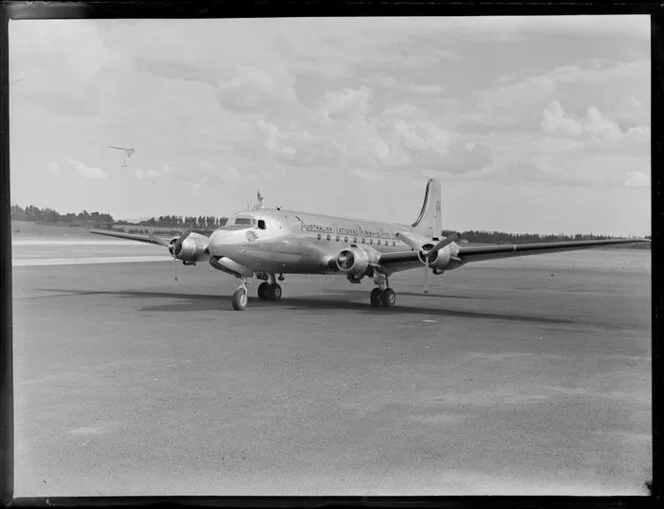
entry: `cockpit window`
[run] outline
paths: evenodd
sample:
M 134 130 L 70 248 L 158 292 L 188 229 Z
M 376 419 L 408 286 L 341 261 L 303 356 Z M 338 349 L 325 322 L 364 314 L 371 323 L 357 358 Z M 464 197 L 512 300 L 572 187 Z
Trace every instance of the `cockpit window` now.
M 255 223 L 255 219 L 251 218 L 243 217 L 236 217 L 235 220 L 234 224 L 237 225 L 254 225 Z
M 257 224 L 259 229 L 265 230 L 266 228 L 266 224 L 264 220 L 260 219 Z

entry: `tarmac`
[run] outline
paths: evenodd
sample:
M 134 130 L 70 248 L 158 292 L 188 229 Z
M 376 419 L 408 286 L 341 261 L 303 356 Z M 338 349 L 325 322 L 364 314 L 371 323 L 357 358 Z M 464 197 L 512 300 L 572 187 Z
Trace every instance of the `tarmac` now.
M 285 276 L 282 302 L 258 302 L 254 282 L 246 312 L 232 311 L 230 296 L 238 281 L 207 266 L 178 267 L 178 282 L 173 280 L 173 265 L 157 246 L 108 242 L 99 244 L 63 243 L 56 238 L 15 245 L 13 275 L 15 430 L 15 496 L 270 495 L 643 495 L 652 476 L 651 331 L 650 251 L 624 249 L 584 251 L 473 264 L 440 276 L 430 276 L 430 295 L 422 295 L 422 271 L 415 270 L 392 276 L 391 285 L 397 292 L 397 306 L 389 310 L 369 308 L 371 284 L 351 285 L 343 277 Z

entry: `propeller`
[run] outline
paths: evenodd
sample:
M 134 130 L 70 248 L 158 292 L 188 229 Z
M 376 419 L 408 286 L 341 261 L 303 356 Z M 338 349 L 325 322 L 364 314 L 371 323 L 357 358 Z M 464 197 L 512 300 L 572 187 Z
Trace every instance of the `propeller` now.
M 182 250 L 182 246 L 184 241 L 189 235 L 193 231 L 193 227 L 188 227 L 174 242 L 170 243 L 166 242 L 169 247 L 169 250 L 172 256 L 173 262 L 173 268 L 174 280 L 177 281 L 177 277 L 176 264 L 177 256 Z
M 441 249 L 455 241 L 459 238 L 459 234 L 455 233 L 440 241 L 430 249 L 426 250 L 414 239 L 408 235 L 400 232 L 396 236 L 414 250 L 419 251 L 423 260 L 425 274 L 424 272 L 423 290 L 424 294 L 428 294 L 428 278 L 430 270 L 430 264 L 432 256 L 436 254 Z

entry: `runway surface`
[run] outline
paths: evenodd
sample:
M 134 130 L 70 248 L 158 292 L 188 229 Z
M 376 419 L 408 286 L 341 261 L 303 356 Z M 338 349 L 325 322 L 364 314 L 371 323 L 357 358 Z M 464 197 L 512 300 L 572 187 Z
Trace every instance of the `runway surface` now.
M 233 312 L 229 298 L 238 281 L 207 266 L 178 267 L 179 281 L 174 283 L 170 262 L 106 263 L 101 258 L 159 256 L 164 252 L 155 246 L 16 244 L 13 276 L 16 496 L 181 495 L 467 495 L 471 494 L 586 495 L 646 494 L 644 483 L 651 478 L 651 397 L 650 250 L 597 250 L 474 264 L 431 279 L 431 296 L 421 295 L 422 271 L 410 271 L 391 278 L 398 305 L 389 311 L 368 306 L 369 284 L 351 285 L 343 278 L 287 276 L 281 303 L 258 302 L 253 284 L 247 311 Z M 21 260 L 56 259 L 95 259 L 71 265 L 20 266 Z

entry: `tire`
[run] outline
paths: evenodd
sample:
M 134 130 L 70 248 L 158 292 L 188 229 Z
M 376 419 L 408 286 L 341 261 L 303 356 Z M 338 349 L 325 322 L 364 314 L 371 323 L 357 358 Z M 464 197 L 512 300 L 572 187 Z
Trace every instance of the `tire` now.
M 386 288 L 381 294 L 382 305 L 387 308 L 394 306 L 396 301 L 396 295 L 394 291 L 390 288 Z
M 234 309 L 238 311 L 242 311 L 246 308 L 247 302 L 247 291 L 241 288 L 234 291 L 232 298 L 232 304 Z
M 270 285 L 270 292 L 269 290 L 270 300 L 272 300 L 277 301 L 281 299 L 282 295 L 282 289 L 280 285 L 276 284 L 272 285 Z
M 268 300 L 268 290 L 269 286 L 267 282 L 264 282 L 259 285 L 258 290 L 258 296 L 259 300 Z
M 374 288 L 371 293 L 370 298 L 371 307 L 381 307 L 382 305 L 382 298 L 381 300 L 382 290 L 379 288 Z

